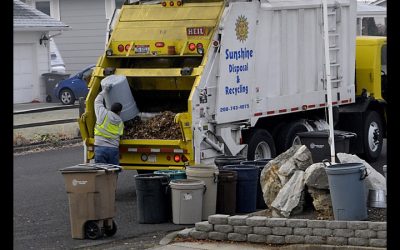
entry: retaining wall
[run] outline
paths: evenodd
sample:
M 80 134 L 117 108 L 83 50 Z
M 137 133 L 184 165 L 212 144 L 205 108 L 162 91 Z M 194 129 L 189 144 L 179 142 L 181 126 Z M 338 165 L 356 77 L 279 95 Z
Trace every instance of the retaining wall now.
M 387 227 L 386 222 L 354 221 L 338 221 L 316 220 L 299 219 L 269 218 L 262 216 L 237 215 L 233 216 L 217 214 L 209 216 L 208 221 L 199 222 L 195 224 L 195 228 L 189 232 L 189 236 L 198 239 L 225 240 L 243 242 L 275 244 L 315 244 L 361 246 L 382 247 L 387 247 Z

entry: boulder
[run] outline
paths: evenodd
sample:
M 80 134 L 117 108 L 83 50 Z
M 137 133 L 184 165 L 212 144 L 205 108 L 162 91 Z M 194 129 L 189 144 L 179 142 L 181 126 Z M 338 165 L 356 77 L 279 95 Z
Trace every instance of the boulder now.
M 284 153 L 287 158 L 282 158 L 281 162 L 281 166 L 279 170 L 279 174 L 284 177 L 288 180 L 294 172 L 296 170 L 305 170 L 313 163 L 311 153 L 308 148 L 304 145 L 294 145 L 296 146 L 292 146 L 289 150 Z
M 296 170 L 287 183 L 282 187 L 274 200 L 271 205 L 272 208 L 276 210 L 280 214 L 287 218 L 289 217 L 293 209 L 299 206 L 299 203 L 301 199 L 303 190 L 305 185 L 304 178 L 304 171 L 300 170 Z
M 319 215 L 325 218 L 332 218 L 333 216 L 333 211 L 331 198 L 330 191 L 326 189 L 319 189 L 311 187 L 308 187 L 308 192 L 311 196 L 313 200 L 313 205 L 315 209 Z
M 270 166 L 266 166 L 262 171 L 260 178 L 261 188 L 262 186 L 263 197 L 266 204 L 269 207 L 279 192 L 283 185 L 280 179 L 278 173 L 279 167 L 280 166 L 271 164 Z
M 386 180 L 384 176 L 377 171 L 370 165 L 367 162 L 355 155 L 343 153 L 338 153 L 337 156 L 340 162 L 343 163 L 361 163 L 366 167 L 368 175 L 365 180 L 366 190 L 366 197 L 368 197 L 368 194 L 369 190 L 384 190 L 385 194 L 386 194 Z
M 294 145 L 286 151 L 276 157 L 267 163 L 263 169 L 260 176 L 260 183 L 262 188 L 264 200 L 267 206 L 269 207 L 273 201 L 274 201 L 280 190 L 287 182 L 291 177 L 296 170 L 304 170 L 312 164 L 312 160 L 311 153 L 306 146 L 302 145 Z
M 315 188 L 318 189 L 329 189 L 329 185 L 327 173 L 326 172 L 324 163 L 315 163 L 307 168 L 305 171 L 305 184 L 309 187 Z

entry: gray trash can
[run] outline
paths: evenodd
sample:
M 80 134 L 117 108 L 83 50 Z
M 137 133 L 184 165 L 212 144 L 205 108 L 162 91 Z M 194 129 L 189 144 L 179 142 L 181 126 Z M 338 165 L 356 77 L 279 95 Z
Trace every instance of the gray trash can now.
M 325 169 L 328 176 L 328 179 L 331 197 L 334 216 L 336 220 L 345 220 L 349 221 L 358 220 L 365 220 L 368 218 L 367 207 L 367 202 L 365 190 L 365 179 L 367 175 L 366 168 L 362 163 L 344 163 L 340 164 L 327 165 Z
M 200 165 L 188 166 L 186 167 L 186 171 L 187 179 L 194 179 L 203 181 L 206 185 L 207 191 L 204 195 L 203 200 L 202 216 L 202 220 L 208 220 L 208 216 L 216 213 L 217 188 L 218 184 L 218 177 L 219 171 L 216 166 L 208 165 L 204 165 L 198 164 Z
M 41 75 L 44 79 L 44 80 L 46 87 L 46 102 L 59 102 L 58 97 L 54 96 L 54 89 L 55 85 L 61 81 L 66 79 L 69 78 L 70 74 L 60 73 L 45 73 Z
M 175 180 L 171 180 L 169 186 L 170 184 L 172 195 L 171 194 L 172 199 L 173 223 L 176 224 L 194 224 L 198 222 L 202 221 L 202 210 L 203 196 L 206 190 L 206 186 L 204 181 L 200 180 L 188 179 L 177 179 Z

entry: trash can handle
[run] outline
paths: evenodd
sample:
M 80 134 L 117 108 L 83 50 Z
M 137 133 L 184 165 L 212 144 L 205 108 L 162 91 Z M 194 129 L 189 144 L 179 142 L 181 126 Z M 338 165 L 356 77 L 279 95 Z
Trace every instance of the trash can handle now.
M 205 194 L 207 190 L 207 187 L 204 183 L 204 187 L 203 194 Z
M 328 167 L 327 163 L 329 163 L 329 166 L 332 166 L 331 162 L 327 159 L 325 159 L 321 162 L 326 166 L 324 167 Z
M 360 180 L 364 180 L 369 174 L 366 168 L 362 169 L 360 169 L 361 174 L 360 179 Z
M 217 183 L 218 181 L 218 175 L 215 173 L 213 173 L 214 179 L 214 183 Z
M 164 179 L 161 179 L 161 184 L 163 185 L 167 185 L 168 186 L 170 181 L 170 177 L 169 176 L 165 176 L 167 177 L 166 180 L 167 178 L 167 182 L 163 182 Z

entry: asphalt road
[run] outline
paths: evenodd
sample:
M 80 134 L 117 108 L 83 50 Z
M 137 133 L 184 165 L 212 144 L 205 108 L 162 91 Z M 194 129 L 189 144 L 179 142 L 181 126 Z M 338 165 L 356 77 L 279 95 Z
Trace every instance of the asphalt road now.
M 65 189 L 63 177 L 59 169 L 81 163 L 83 159 L 83 148 L 78 146 L 14 156 L 14 249 L 72 249 L 76 248 L 91 249 L 144 249 L 152 247 L 158 243 L 161 238 L 170 232 L 185 228 L 184 226 L 170 223 L 154 224 L 139 224 L 137 220 L 137 213 L 136 194 L 134 178 L 136 171 L 123 171 L 119 174 L 116 198 L 117 215 L 114 219 L 118 225 L 118 231 L 113 237 L 96 240 L 77 240 L 71 238 L 67 195 Z M 382 167 L 386 162 L 386 143 L 384 143 L 383 151 L 379 160 L 371 165 L 382 174 Z M 117 245 L 119 248 L 110 248 Z M 186 227 L 193 227 L 192 224 Z
M 65 189 L 63 177 L 59 169 L 81 163 L 83 159 L 83 148 L 79 146 L 71 147 L 30 154 L 14 156 L 14 249 L 61 249 L 86 248 L 96 245 L 109 243 L 113 241 L 122 241 L 127 238 L 137 238 L 137 242 L 143 246 L 133 249 L 144 249 L 158 243 L 161 238 L 169 232 L 185 228 L 185 226 L 170 223 L 154 224 L 138 224 L 137 217 L 136 192 L 134 178 L 136 171 L 122 171 L 119 175 L 116 196 L 116 205 L 117 213 L 115 219 L 118 226 L 118 232 L 112 237 L 106 237 L 100 240 L 80 240 L 72 239 L 70 229 L 68 199 Z M 148 247 L 145 242 L 150 242 Z

